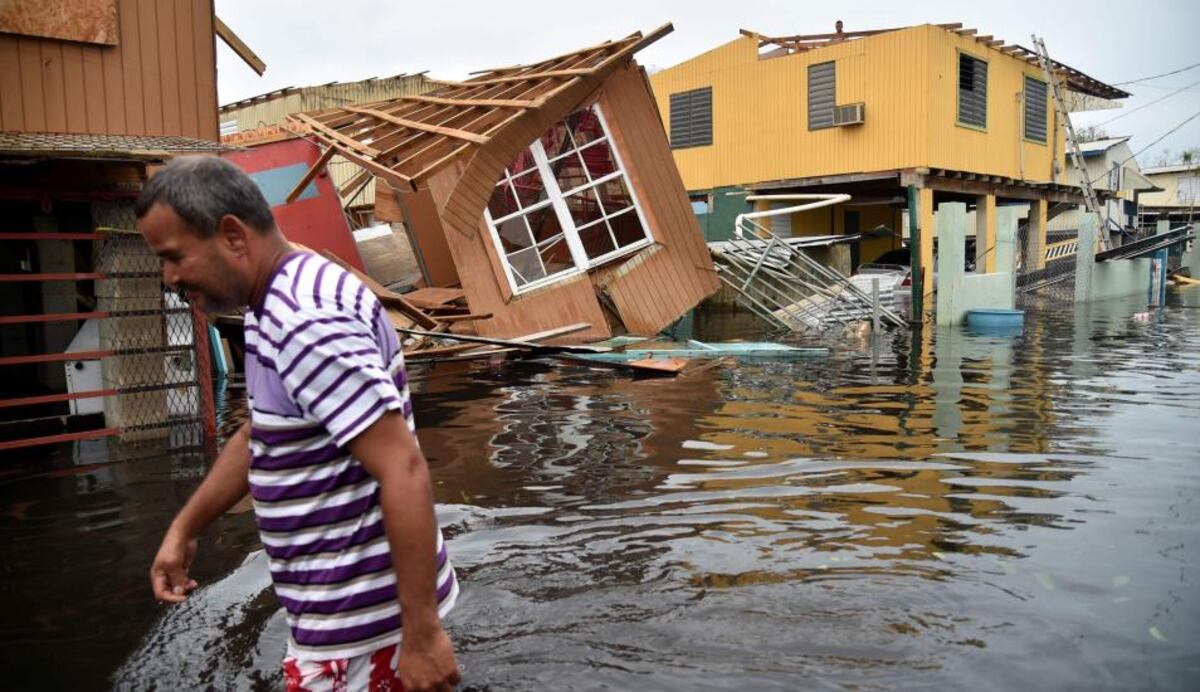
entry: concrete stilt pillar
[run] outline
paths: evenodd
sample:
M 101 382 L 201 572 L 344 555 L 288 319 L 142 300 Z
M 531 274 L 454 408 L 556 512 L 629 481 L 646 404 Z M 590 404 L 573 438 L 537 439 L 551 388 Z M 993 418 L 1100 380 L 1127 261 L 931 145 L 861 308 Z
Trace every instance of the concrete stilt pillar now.
M 921 232 L 919 250 L 923 274 L 922 289 L 924 314 L 928 316 L 934 308 L 934 240 L 936 236 L 934 198 L 934 190 L 927 188 L 919 188 L 918 193 L 918 207 Z
M 991 273 L 996 271 L 996 199 L 994 195 L 979 195 L 976 199 L 976 226 L 975 233 L 976 237 L 975 256 L 977 273 Z
M 1048 217 L 1048 207 L 1047 202 L 1043 199 L 1031 202 L 1029 214 L 1025 248 L 1024 261 L 1025 272 L 1045 268 L 1045 255 Z

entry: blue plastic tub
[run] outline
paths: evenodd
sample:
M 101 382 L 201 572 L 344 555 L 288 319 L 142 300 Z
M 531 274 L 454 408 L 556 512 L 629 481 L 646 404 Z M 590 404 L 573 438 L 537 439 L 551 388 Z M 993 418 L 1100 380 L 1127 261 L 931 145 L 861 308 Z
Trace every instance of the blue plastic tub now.
M 1010 330 L 1022 328 L 1024 315 L 1023 310 L 1007 309 L 972 309 L 967 312 L 966 322 L 969 327 L 981 330 Z

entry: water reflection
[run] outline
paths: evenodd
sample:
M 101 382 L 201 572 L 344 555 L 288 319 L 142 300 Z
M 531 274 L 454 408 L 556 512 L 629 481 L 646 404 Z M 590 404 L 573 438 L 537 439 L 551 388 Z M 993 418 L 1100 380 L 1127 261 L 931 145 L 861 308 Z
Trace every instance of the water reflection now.
M 1200 370 L 1200 299 L 1183 295 L 1168 310 L 1148 315 L 1134 302 L 1096 304 L 1077 313 L 1046 307 L 1030 316 L 1022 335 L 1003 337 L 948 330 L 889 335 L 873 353 L 868 339 L 843 337 L 828 360 L 745 363 L 672 380 L 633 380 L 608 370 L 549 363 L 456 364 L 414 370 L 417 416 L 465 592 L 450 622 L 470 688 L 677 689 L 879 687 L 1183 688 L 1200 673 L 1200 602 L 1195 593 L 1200 484 L 1197 392 Z M 284 634 L 253 558 L 208 587 L 208 595 L 160 620 L 122 668 L 117 681 L 133 689 L 173 679 L 174 671 L 204 671 L 205 684 L 246 689 L 271 685 Z M 179 482 L 169 496 L 135 504 L 124 496 L 93 521 L 94 534 L 126 534 L 112 519 L 153 510 L 162 520 L 189 486 Z M 46 504 L 74 514 L 88 502 L 78 488 L 57 485 L 42 492 Z M 742 329 L 741 322 L 703 315 L 694 322 L 698 338 L 721 338 L 712 329 Z M 66 513 L 54 520 L 71 528 L 67 548 L 88 520 Z M 39 537 L 33 524 L 10 521 L 5 527 L 24 539 Z M 133 535 L 125 555 L 150 554 L 145 536 Z M 218 543 L 249 522 L 241 514 L 213 538 Z M 9 499 L 34 481 L 11 480 L 0 487 Z M 87 605 L 111 614 L 94 595 Z M 46 564 L 28 556 L 27 572 Z M 70 630 L 61 618 L 47 632 Z

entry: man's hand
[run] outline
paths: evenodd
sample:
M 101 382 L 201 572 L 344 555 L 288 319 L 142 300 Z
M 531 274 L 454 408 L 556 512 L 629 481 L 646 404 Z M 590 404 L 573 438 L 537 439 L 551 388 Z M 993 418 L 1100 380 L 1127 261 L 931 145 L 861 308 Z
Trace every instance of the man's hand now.
M 435 631 L 427 635 L 409 636 L 414 634 L 405 629 L 402 640 L 398 669 L 398 674 L 404 690 L 408 692 L 424 692 L 428 691 L 449 692 L 460 682 L 461 676 L 456 663 L 453 646 L 448 636 L 439 625 Z
M 159 601 L 177 603 L 184 601 L 188 593 L 197 587 L 197 583 L 188 577 L 188 573 L 197 549 L 196 536 L 215 519 L 228 510 L 249 491 L 248 475 L 250 464 L 250 425 L 248 420 L 228 441 L 205 478 L 168 529 L 150 570 L 150 578 L 153 594 Z
M 197 582 L 187 575 L 196 553 L 197 543 L 196 538 L 187 538 L 170 529 L 164 539 L 151 567 L 150 578 L 153 593 L 156 599 L 163 602 L 176 603 L 183 602 L 189 593 L 197 587 Z

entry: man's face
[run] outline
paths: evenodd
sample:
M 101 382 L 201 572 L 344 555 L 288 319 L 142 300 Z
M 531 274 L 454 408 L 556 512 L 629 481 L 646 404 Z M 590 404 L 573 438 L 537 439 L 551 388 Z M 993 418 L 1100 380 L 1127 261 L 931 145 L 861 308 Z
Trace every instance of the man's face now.
M 168 287 L 185 292 L 191 305 L 203 311 L 211 313 L 228 311 L 247 305 L 250 293 L 249 283 L 237 269 L 239 254 L 244 253 L 244 246 L 233 242 L 220 230 L 210 238 L 202 238 L 185 223 L 170 206 L 156 202 L 138 222 L 138 229 L 161 261 L 163 280 Z

